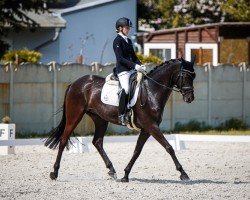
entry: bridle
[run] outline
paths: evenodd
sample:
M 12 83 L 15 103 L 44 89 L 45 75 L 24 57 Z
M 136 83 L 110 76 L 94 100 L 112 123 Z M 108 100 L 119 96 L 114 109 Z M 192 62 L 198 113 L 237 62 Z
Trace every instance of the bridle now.
M 185 95 L 185 93 L 193 92 L 194 90 L 193 85 L 192 87 L 190 86 L 183 86 L 183 79 L 184 75 L 190 76 L 189 77 L 193 80 L 194 80 L 196 75 L 194 71 L 187 70 L 183 68 L 183 65 L 181 65 L 181 68 L 178 74 L 175 82 L 178 83 L 179 81 L 179 88 L 180 88 L 179 90 L 176 83 L 173 87 L 177 88 L 182 95 Z

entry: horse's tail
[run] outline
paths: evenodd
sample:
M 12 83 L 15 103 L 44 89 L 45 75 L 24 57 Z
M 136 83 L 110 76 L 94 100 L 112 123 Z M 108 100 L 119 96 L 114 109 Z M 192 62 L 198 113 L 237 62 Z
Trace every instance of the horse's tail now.
M 59 124 L 56 128 L 54 128 L 49 132 L 49 136 L 48 137 L 45 141 L 44 145 L 51 149 L 55 149 L 58 145 L 60 141 L 60 139 L 64 131 L 66 122 L 65 105 L 66 98 L 70 85 L 69 85 L 66 90 L 64 100 L 63 107 L 62 105 L 63 113 L 62 118 Z

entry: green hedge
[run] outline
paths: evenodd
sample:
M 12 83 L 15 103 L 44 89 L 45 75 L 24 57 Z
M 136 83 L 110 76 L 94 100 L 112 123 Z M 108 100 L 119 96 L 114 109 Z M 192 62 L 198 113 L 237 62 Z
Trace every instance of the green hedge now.
M 205 122 L 200 122 L 195 120 L 191 120 L 191 121 L 185 124 L 183 124 L 179 122 L 176 123 L 175 126 L 174 132 L 197 131 L 203 132 L 201 131 L 216 130 L 221 131 L 240 130 L 247 130 L 248 128 L 247 124 L 243 121 L 239 119 L 233 118 L 229 120 L 227 120 L 216 127 L 213 127 L 208 125 L 207 126 Z
M 140 53 L 136 53 L 136 54 L 139 59 L 143 64 L 150 63 L 161 64 L 163 61 L 158 57 L 151 54 L 148 56 L 146 56 Z
M 3 62 L 14 62 L 18 64 L 23 63 L 21 62 L 37 63 L 42 56 L 43 55 L 39 52 L 33 50 L 31 51 L 26 48 L 21 50 L 16 50 L 8 51 L 4 54 L 1 60 Z

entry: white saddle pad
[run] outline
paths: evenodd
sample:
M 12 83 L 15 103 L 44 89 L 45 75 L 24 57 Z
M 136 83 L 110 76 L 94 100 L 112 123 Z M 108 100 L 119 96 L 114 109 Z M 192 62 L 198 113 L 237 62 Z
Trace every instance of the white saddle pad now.
M 106 81 L 102 89 L 101 96 L 101 101 L 105 104 L 106 104 L 114 106 L 119 106 L 119 95 L 118 97 L 119 91 L 122 89 L 119 87 L 119 83 L 118 81 L 110 80 L 110 78 L 112 74 L 111 74 L 106 77 Z M 129 107 L 133 107 L 135 104 L 136 103 L 139 91 L 139 87 L 137 87 L 135 91 L 135 93 L 133 97 L 130 102 L 129 102 L 127 106 Z

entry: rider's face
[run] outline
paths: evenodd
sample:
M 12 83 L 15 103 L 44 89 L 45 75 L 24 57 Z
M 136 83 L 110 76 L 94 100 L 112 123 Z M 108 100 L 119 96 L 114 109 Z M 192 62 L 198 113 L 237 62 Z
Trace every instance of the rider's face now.
M 130 30 L 130 27 L 129 26 L 125 26 L 123 27 L 122 28 L 122 33 L 127 36 Z

